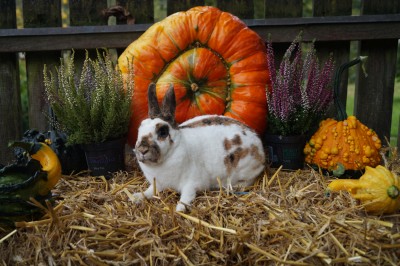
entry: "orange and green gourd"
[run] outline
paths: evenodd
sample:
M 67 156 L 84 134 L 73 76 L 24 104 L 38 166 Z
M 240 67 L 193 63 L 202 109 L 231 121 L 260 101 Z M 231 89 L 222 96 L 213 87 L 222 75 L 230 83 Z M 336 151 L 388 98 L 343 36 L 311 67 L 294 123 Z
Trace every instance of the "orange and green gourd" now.
M 56 154 L 49 146 L 44 143 L 38 142 L 23 142 L 19 141 L 10 143 L 10 147 L 18 147 L 23 149 L 30 155 L 27 162 L 23 164 L 14 163 L 0 169 L 0 203 L 0 227 L 14 227 L 14 221 L 30 220 L 41 215 L 42 210 L 35 205 L 28 202 L 33 198 L 41 204 L 46 206 L 46 200 L 52 202 L 52 195 L 51 191 L 61 178 L 62 174 L 60 162 Z
M 131 121 L 128 139 L 129 144 L 134 145 L 137 135 L 137 130 L 142 120 L 147 118 L 148 105 L 147 100 L 147 90 L 150 83 L 155 82 L 158 100 L 161 101 L 170 84 L 174 86 L 177 103 L 176 116 L 176 122 L 181 123 L 193 117 L 205 114 L 213 114 L 229 116 L 243 122 L 261 134 L 266 126 L 267 104 L 265 89 L 269 76 L 267 65 L 266 47 L 263 40 L 240 20 L 228 12 L 223 12 L 214 7 L 202 6 L 193 8 L 185 12 L 178 12 L 153 25 L 136 40 L 128 46 L 119 58 L 118 63 L 125 78 L 129 77 L 130 65 L 133 69 L 133 75 L 135 86 L 132 104 L 133 114 Z
M 335 75 L 334 88 L 334 100 L 338 113 L 338 120 L 330 118 L 322 121 L 317 131 L 307 143 L 304 149 L 306 163 L 331 171 L 340 176 L 344 171 L 351 170 L 362 170 L 367 166 L 376 167 L 381 161 L 381 157 L 379 151 L 381 147 L 381 141 L 375 132 L 362 123 L 354 116 L 347 116 L 345 109 L 338 98 L 340 78 L 344 70 L 360 62 L 364 59 L 360 57 L 341 66 Z
M 338 179 L 331 182 L 328 186 L 328 191 L 336 192 L 341 190 L 348 191 L 352 197 L 359 200 L 367 212 L 378 214 L 386 213 L 387 214 L 394 213 L 400 209 L 400 178 L 395 173 L 390 171 L 383 166 L 379 165 L 375 168 L 366 166 L 364 174 L 358 179 Z
M 9 193 L 14 193 L 11 191 L 18 191 L 20 197 L 26 197 L 38 195 L 45 196 L 51 191 L 58 182 L 62 176 L 61 164 L 57 155 L 47 144 L 39 142 L 28 142 L 17 141 L 9 143 L 10 147 L 18 147 L 24 149 L 30 156 L 30 158 L 38 162 L 36 169 L 23 169 L 29 167 L 15 164 L 7 166 L 0 170 L 0 195 L 3 191 Z

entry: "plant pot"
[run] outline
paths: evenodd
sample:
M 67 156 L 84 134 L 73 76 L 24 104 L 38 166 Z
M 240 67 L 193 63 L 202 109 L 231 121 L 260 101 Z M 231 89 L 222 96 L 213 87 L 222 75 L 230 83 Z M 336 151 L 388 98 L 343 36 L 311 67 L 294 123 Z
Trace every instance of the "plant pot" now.
M 267 153 L 269 157 L 269 162 L 273 168 L 277 168 L 282 165 L 284 169 L 289 169 L 293 170 L 302 169 L 304 166 L 304 155 L 303 150 L 305 146 L 306 142 L 306 136 L 302 135 L 294 136 L 290 136 L 272 135 L 266 134 L 264 138 Z
M 65 175 L 76 174 L 88 168 L 86 160 L 85 153 L 82 149 L 80 145 L 70 145 L 72 146 L 67 146 L 64 151 L 60 154 L 61 153 L 57 153 L 58 156 L 62 167 L 62 173 Z
M 95 143 L 82 145 L 85 152 L 86 159 L 89 171 L 94 176 L 99 176 L 104 175 L 108 179 L 112 178 L 112 173 L 122 170 L 125 170 L 125 148 L 126 138 L 122 138 L 120 139 L 112 140 L 100 143 Z

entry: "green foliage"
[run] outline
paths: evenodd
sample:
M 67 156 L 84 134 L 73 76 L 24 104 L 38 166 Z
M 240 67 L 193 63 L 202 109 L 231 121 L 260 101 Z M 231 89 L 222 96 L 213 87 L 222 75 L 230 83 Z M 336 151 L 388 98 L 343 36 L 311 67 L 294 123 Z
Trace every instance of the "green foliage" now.
M 56 69 L 56 74 L 44 67 L 44 82 L 47 99 L 54 112 L 56 118 L 55 125 L 68 134 L 68 144 L 82 144 L 103 142 L 107 140 L 123 137 L 127 133 L 131 114 L 131 102 L 134 86 L 132 73 L 128 78 L 125 84 L 121 73 L 112 62 L 108 52 L 101 53 L 98 51 L 96 60 L 90 59 L 87 52 L 81 71 L 77 71 L 74 64 L 74 52 L 64 60 L 62 59 L 59 68 Z

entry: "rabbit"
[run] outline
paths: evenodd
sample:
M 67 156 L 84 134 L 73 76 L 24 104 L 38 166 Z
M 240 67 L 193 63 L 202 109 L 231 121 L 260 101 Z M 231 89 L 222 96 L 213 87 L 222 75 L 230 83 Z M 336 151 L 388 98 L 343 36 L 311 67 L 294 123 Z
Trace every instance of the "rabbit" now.
M 225 116 L 213 115 L 201 115 L 186 121 L 178 126 L 175 120 L 176 99 L 172 83 L 163 98 L 161 108 L 158 104 L 155 84 L 151 83 L 148 88 L 149 118 L 143 120 L 138 130 L 138 138 L 133 151 L 138 161 L 139 165 L 150 185 L 146 191 L 133 194 L 136 201 L 140 202 L 144 197 L 151 198 L 154 192 L 154 180 L 158 191 L 170 188 L 180 193 L 180 201 L 176 206 L 176 211 L 184 212 L 195 198 L 197 192 L 220 187 L 218 179 L 229 188 L 233 186 L 251 186 L 259 174 L 264 171 L 265 161 L 265 156 L 262 143 L 255 131 L 237 120 Z

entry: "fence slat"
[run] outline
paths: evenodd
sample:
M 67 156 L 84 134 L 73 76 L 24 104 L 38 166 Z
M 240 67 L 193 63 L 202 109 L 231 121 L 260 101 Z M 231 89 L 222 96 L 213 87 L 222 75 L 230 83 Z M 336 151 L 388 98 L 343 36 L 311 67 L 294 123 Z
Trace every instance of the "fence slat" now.
M 229 12 L 238 17 L 241 19 L 250 19 L 254 18 L 254 4 L 253 0 L 217 0 L 217 4 L 216 6 L 223 11 L 225 11 Z
M 302 16 L 303 8 L 303 1 L 301 0 L 266 0 L 264 1 L 265 5 L 265 18 L 287 18 L 300 17 Z
M 55 26 L 61 25 L 60 4 L 61 1 L 45 0 L 23 0 L 23 8 L 24 28 L 42 27 L 46 27 Z
M 37 129 L 41 131 L 45 131 L 49 129 L 48 124 L 48 120 L 46 116 L 49 108 L 44 96 L 43 73 L 43 66 L 45 63 L 49 66 L 59 64 L 60 52 L 55 51 L 51 51 L 39 52 L 30 52 L 26 53 L 26 68 L 28 85 L 29 105 L 29 127 Z M 34 1 L 24 0 L 23 2 L 24 28 L 49 27 L 61 27 L 61 10 L 60 1 L 38 0 Z M 46 45 L 51 46 L 51 42 Z
M 386 144 L 385 138 L 390 139 L 391 123 L 394 88 L 395 75 L 396 73 L 396 64 L 398 40 L 395 39 L 391 40 L 375 40 L 361 41 L 359 50 L 361 55 L 368 56 L 366 67 L 368 77 L 364 76 L 360 67 L 358 67 L 358 73 L 356 82 L 355 101 L 355 113 L 359 120 L 371 128 L 375 130 L 382 141 Z M 379 1 L 371 1 L 363 1 L 362 14 L 388 14 L 400 12 L 400 4 L 397 0 Z
M 107 0 L 87 0 L 83 1 L 79 0 L 69 0 L 70 18 L 70 26 L 78 26 L 101 25 L 107 25 L 107 17 L 103 16 L 102 11 L 107 8 Z
M 282 1 L 280 0 L 265 0 L 265 18 L 290 18 L 301 17 L 303 8 L 302 4 L 302 0 Z M 298 31 L 289 33 L 294 37 L 291 37 L 290 42 L 286 43 L 276 43 L 274 40 L 277 34 L 273 35 L 270 31 L 268 34 L 271 34 L 271 38 L 273 43 L 273 47 L 275 55 L 275 63 L 277 70 L 281 60 L 285 52 L 289 46 L 291 41 L 293 41 L 298 34 L 302 31 L 299 29 Z M 261 35 L 261 37 L 266 39 L 269 36 L 265 35 Z M 281 32 L 285 32 L 283 29 Z
M 9 163 L 13 159 L 12 150 L 7 147 L 7 143 L 12 140 L 19 139 L 21 135 L 22 125 L 21 104 L 18 69 L 18 63 L 16 53 L 0 53 L 0 163 L 5 164 Z M 16 11 L 15 13 L 16 6 L 14 0 L 6 0 L 0 2 L 0 28 L 16 28 Z
M 184 0 L 168 0 L 167 3 L 167 15 L 169 15 L 179 11 L 185 11 L 191 8 L 191 7 L 204 5 L 205 1 L 203 0 L 188 0 L 190 1 Z
M 87 25 L 96 26 L 107 25 L 109 19 L 102 12 L 107 9 L 107 0 L 102 0 L 96 1 L 92 0 L 88 1 L 70 0 L 69 4 L 70 24 L 71 27 L 78 26 Z M 96 51 L 87 47 L 81 50 L 71 47 L 75 49 L 74 59 L 74 63 L 77 70 L 81 69 L 86 55 L 86 49 L 92 58 L 96 56 Z M 63 57 L 66 55 L 65 52 L 70 53 L 70 51 L 63 51 Z M 95 48 L 101 48 L 100 46 Z
M 397 133 L 397 149 L 400 150 L 400 114 L 399 116 L 398 130 Z
M 331 52 L 333 54 L 333 58 L 337 67 L 349 60 L 350 48 L 350 41 L 337 41 L 321 42 L 316 39 L 315 47 L 317 51 L 318 55 L 321 61 L 325 61 Z M 352 1 L 341 1 L 321 0 L 318 1 L 314 1 L 313 12 L 313 17 L 338 16 L 350 16 L 352 12 Z M 343 75 L 341 80 L 340 87 L 341 88 L 339 97 L 345 107 L 347 99 L 348 75 L 348 70 Z M 333 107 L 328 113 L 328 116 L 335 117 L 336 112 Z
M 154 21 L 154 5 L 153 1 L 145 0 L 117 0 L 117 4 L 122 6 L 125 7 L 128 12 L 132 15 L 135 20 L 136 25 L 137 24 L 144 23 L 153 23 Z

